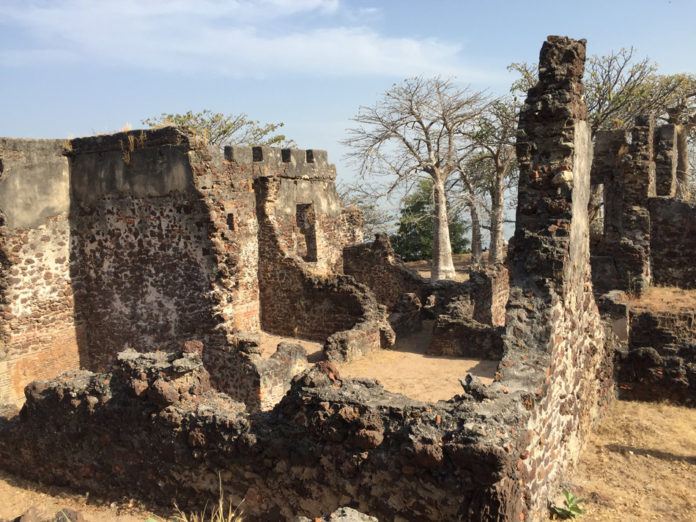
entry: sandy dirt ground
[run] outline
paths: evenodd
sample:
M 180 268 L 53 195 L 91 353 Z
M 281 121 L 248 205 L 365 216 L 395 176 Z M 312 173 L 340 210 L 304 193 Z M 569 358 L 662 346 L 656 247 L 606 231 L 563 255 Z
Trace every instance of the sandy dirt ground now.
M 433 356 L 425 354 L 430 342 L 433 321 L 425 321 L 423 330 L 407 337 L 398 339 L 393 349 L 374 352 L 351 363 L 337 365 L 342 377 L 367 377 L 376 379 L 389 391 L 402 394 L 410 398 L 423 401 L 447 400 L 463 391 L 458 379 L 464 377 L 469 373 L 480 378 L 487 385 L 491 383 L 499 362 L 446 356 Z
M 4 472 L 0 471 L 0 519 L 7 518 L 11 520 L 27 511 L 31 507 L 36 507 L 46 514 L 52 516 L 62 509 L 68 508 L 76 510 L 82 513 L 89 522 L 144 522 L 150 517 L 158 521 L 165 520 L 171 520 L 172 512 L 166 509 L 157 508 L 153 511 L 149 510 L 137 501 L 128 499 L 110 500 L 90 498 L 89 495 L 81 495 L 63 488 L 51 487 L 17 478 Z

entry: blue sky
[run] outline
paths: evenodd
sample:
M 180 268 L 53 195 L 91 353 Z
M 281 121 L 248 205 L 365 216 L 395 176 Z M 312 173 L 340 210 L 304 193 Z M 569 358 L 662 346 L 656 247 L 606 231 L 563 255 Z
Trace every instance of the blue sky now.
M 337 164 L 340 179 L 351 179 L 354 170 L 341 159 L 345 151 L 339 143 L 360 105 L 370 105 L 395 82 L 417 74 L 451 76 L 464 84 L 493 93 L 505 93 L 513 77 L 505 69 L 513 61 L 536 62 L 541 44 L 549 33 L 588 39 L 588 54 L 601 54 L 631 46 L 658 63 L 662 73 L 696 72 L 695 0 L 577 1 L 457 1 L 267 0 L 263 1 L 189 0 L 0 0 L 0 136 L 59 138 L 115 131 L 127 124 L 140 128 L 142 119 L 165 112 L 209 109 L 226 113 L 245 112 L 256 120 L 286 122 L 285 132 L 303 148 L 328 149 L 330 161 Z

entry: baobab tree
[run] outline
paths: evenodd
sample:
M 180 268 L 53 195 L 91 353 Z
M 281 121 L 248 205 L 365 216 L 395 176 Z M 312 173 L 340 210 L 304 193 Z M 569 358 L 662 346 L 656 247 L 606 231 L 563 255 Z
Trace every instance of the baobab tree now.
M 386 176 L 389 182 L 378 190 L 388 194 L 399 187 L 409 190 L 424 176 L 432 179 L 434 210 L 431 280 L 452 278 L 455 273 L 452 258 L 447 211 L 446 189 L 448 180 L 458 172 L 466 127 L 471 127 L 486 105 L 486 98 L 482 93 L 456 87 L 450 79 L 414 77 L 394 85 L 371 107 L 361 106 L 353 120 L 359 125 L 348 130 L 350 136 L 343 142 L 353 150 L 348 155 L 359 167 L 361 178 L 367 182 L 374 182 L 379 176 Z
M 490 199 L 490 231 L 489 264 L 502 263 L 504 259 L 503 236 L 505 193 L 516 171 L 515 139 L 519 106 L 515 98 L 503 97 L 489 103 L 472 130 L 466 136 L 473 146 L 474 158 L 468 163 L 469 169 L 476 171 L 475 177 L 477 185 L 485 187 Z

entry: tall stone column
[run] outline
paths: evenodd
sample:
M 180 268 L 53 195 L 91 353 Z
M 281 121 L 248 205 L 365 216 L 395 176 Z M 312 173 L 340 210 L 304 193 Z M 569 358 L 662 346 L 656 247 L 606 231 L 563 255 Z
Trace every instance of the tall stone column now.
M 619 288 L 637 294 L 644 292 L 651 285 L 650 246 L 650 214 L 648 208 L 648 198 L 656 195 L 655 164 L 653 152 L 654 140 L 654 116 L 639 116 L 631 133 L 631 141 L 626 154 L 621 157 L 619 179 L 622 195 L 620 221 L 620 239 L 609 246 L 615 261 L 619 280 Z

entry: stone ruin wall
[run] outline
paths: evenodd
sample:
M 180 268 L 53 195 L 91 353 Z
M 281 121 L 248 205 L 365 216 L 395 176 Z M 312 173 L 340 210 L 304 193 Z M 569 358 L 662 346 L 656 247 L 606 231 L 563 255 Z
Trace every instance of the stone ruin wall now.
M 525 502 L 534 519 L 540 518 L 546 509 L 546 501 L 568 466 L 577 460 L 583 441 L 605 405 L 613 396 L 611 357 L 606 351 L 600 317 L 593 297 L 590 271 L 587 204 L 589 199 L 592 146 L 581 80 L 585 62 L 585 42 L 550 36 L 540 53 L 539 82 L 530 91 L 520 115 L 517 138 L 517 155 L 520 167 L 516 231 L 510 245 L 510 299 L 507 306 L 505 352 L 501 366 L 501 382 L 511 393 L 517 393 L 528 413 L 521 427 L 517 446 L 520 458 L 517 467 L 524 485 Z
M 379 303 L 385 306 L 390 314 L 388 320 L 397 334 L 406 334 L 421 327 L 424 319 L 434 319 L 432 340 L 427 352 L 432 355 L 453 355 L 498 360 L 502 355 L 502 327 L 505 322 L 505 307 L 508 299 L 509 287 L 507 270 L 501 265 L 470 271 L 469 280 L 464 282 L 446 281 L 431 282 L 405 266 L 392 249 L 388 236 L 384 234 L 377 234 L 374 241 L 348 246 L 343 251 L 343 268 L 345 273 L 373 290 Z
M 693 259 L 696 251 L 696 202 L 663 197 L 649 198 L 648 205 L 651 221 L 651 254 L 653 283 L 657 286 L 674 286 L 687 289 L 696 289 L 696 264 Z
M 358 226 L 362 222 L 354 209 L 343 209 L 334 187 L 335 167 L 327 163 L 326 154 L 312 154 L 310 163 L 307 157 L 279 156 L 280 150 L 264 148 L 260 161 L 265 173 L 256 177 L 255 183 L 257 220 L 259 225 L 259 283 L 262 327 L 272 333 L 327 342 L 323 351 L 329 359 L 347 361 L 367 353 L 393 344 L 393 333 L 386 321 L 385 311 L 379 307 L 371 291 L 363 286 L 356 285 L 354 280 L 341 274 L 343 248 L 349 242 L 363 239 Z M 237 148 L 230 148 L 226 154 L 233 156 Z
M 605 205 L 604 226 L 604 238 L 593 253 L 593 277 L 597 295 L 617 289 L 640 295 L 651 285 L 696 288 L 696 270 L 691 259 L 695 244 L 691 232 L 696 222 L 696 203 L 676 199 L 677 177 L 677 157 L 676 128 L 673 124 L 655 126 L 653 116 L 641 116 L 630 132 L 623 130 L 599 131 L 596 136 L 596 150 L 592 170 L 593 183 L 603 184 Z
M 696 405 L 696 325 L 696 313 L 692 310 L 655 311 L 644 308 L 625 307 L 630 331 L 627 346 L 617 352 L 616 369 L 619 397 L 630 400 L 663 400 L 692 406 Z
M 75 313 L 86 356 L 82 367 L 103 372 L 125 346 L 145 350 L 169 350 L 186 340 L 199 339 L 210 350 L 224 350 L 234 329 L 259 329 L 259 301 L 256 280 L 256 229 L 253 193 L 250 180 L 239 177 L 229 183 L 230 171 L 222 166 L 222 158 L 204 157 L 211 152 L 193 145 L 192 137 L 171 129 L 73 140 L 70 155 L 71 187 L 71 277 L 75 295 Z
M 548 497 L 559 482 L 567 466 L 576 460 L 585 436 L 612 393 L 612 374 L 590 281 L 587 206 L 591 149 L 580 80 L 585 56 L 585 42 L 550 36 L 541 51 L 540 82 L 531 90 L 521 117 L 517 144 L 521 170 L 516 234 L 511 246 L 510 300 L 507 307 L 503 354 L 495 384 L 486 387 L 470 376 L 463 380 L 463 393 L 446 402 L 423 403 L 384 391 L 374 380 L 341 378 L 329 363 L 322 363 L 294 379 L 291 389 L 271 412 L 247 414 L 242 405 L 210 389 L 206 369 L 196 353 L 122 353 L 112 373 L 73 372 L 53 381 L 37 381 L 28 387 L 24 412 L 0 419 L 0 464 L 12 472 L 110 495 L 131 494 L 168 503 L 174 496 L 182 504 L 216 497 L 219 472 L 226 492 L 244 500 L 249 513 L 262 519 L 287 519 L 298 514 L 313 517 L 347 504 L 385 520 L 540 520 Z
M 592 258 L 595 295 L 601 295 L 600 302 L 609 344 L 615 352 L 615 374 L 620 398 L 643 400 L 667 400 L 692 405 L 696 400 L 696 345 L 693 341 L 693 314 L 687 310 L 651 310 L 641 305 L 629 304 L 626 293 L 637 297 L 650 286 L 670 286 L 689 289 L 696 287 L 696 269 L 693 263 L 693 253 L 696 249 L 692 231 L 696 222 L 696 203 L 677 199 L 677 156 L 676 129 L 674 125 L 655 126 L 652 116 L 642 116 L 632 130 L 599 131 L 596 137 L 596 153 L 593 165 L 593 177 L 604 182 L 605 198 L 605 233 Z
M 73 315 L 74 303 L 69 271 L 70 247 L 68 162 L 62 153 L 67 142 L 60 140 L 0 139 L 0 404 L 22 402 L 24 387 L 34 379 L 51 378 L 62 371 L 78 367 L 80 356 Z
M 179 349 L 183 341 L 196 340 L 205 346 L 203 358 L 217 388 L 254 407 L 269 407 L 287 391 L 291 377 L 302 365 L 304 353 L 293 346 L 263 360 L 258 349 L 258 335 L 266 309 L 264 326 L 275 332 L 274 324 L 292 325 L 288 335 L 304 335 L 324 341 L 335 333 L 331 352 L 345 359 L 388 343 L 390 330 L 368 290 L 336 277 L 342 266 L 342 246 L 361 239 L 361 218 L 355 209 L 342 209 L 334 188 L 335 168 L 326 162 L 326 152 L 234 147 L 222 154 L 206 146 L 188 132 L 171 128 L 61 141 L 4 139 L 0 148 L 3 170 L 0 180 L 0 199 L 3 273 L 3 311 L 0 392 L 3 401 L 21 402 L 23 388 L 32 379 L 52 377 L 67 369 L 106 370 L 118 352 L 128 347 L 144 351 Z M 301 287 L 285 287 L 271 279 L 285 272 L 279 267 L 290 266 Z M 276 187 L 272 203 L 255 191 L 271 185 Z M 308 240 L 314 241 L 315 261 L 308 259 Z M 258 248 L 259 237 L 278 251 Z M 309 213 L 297 222 L 300 207 Z M 265 222 L 264 211 L 272 207 L 272 213 Z M 259 221 L 278 226 L 259 228 Z

